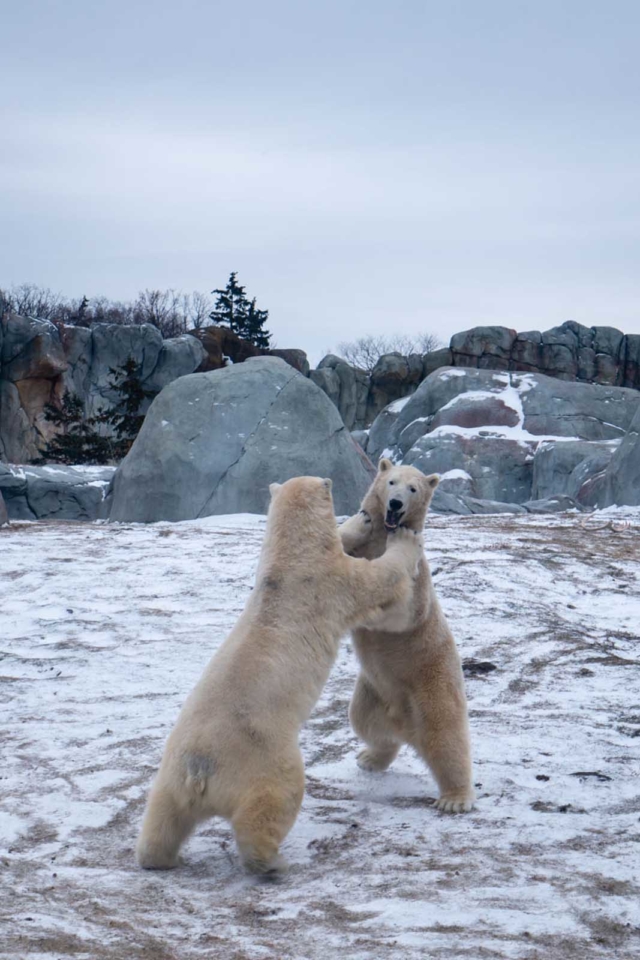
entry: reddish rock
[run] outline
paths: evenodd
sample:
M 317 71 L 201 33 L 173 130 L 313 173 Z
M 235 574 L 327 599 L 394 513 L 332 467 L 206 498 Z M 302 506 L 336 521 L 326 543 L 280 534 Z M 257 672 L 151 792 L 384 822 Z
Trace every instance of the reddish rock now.
M 512 408 L 496 397 L 475 399 L 471 396 L 461 395 L 449 406 L 437 412 L 430 424 L 430 431 L 440 426 L 451 425 L 466 428 L 471 428 L 497 426 L 516 426 L 519 421 L 518 413 Z

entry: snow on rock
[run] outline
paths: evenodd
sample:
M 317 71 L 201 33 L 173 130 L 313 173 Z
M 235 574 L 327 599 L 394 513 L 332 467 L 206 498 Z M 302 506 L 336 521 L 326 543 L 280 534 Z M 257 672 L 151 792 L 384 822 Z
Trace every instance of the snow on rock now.
M 134 864 L 133 851 L 146 794 L 177 712 L 212 653 L 231 629 L 252 587 L 265 518 L 246 515 L 158 525 L 15 524 L 3 531 L 0 577 L 2 704 L 0 831 L 1 958 L 221 960 L 420 958 L 636 958 L 640 931 L 638 749 L 640 509 L 577 517 L 429 517 L 426 539 L 434 581 L 465 661 L 478 797 L 477 808 L 467 816 L 440 815 L 432 806 L 436 785 L 419 760 L 406 748 L 386 774 L 366 775 L 355 766 L 356 742 L 346 716 L 357 668 L 348 641 L 302 737 L 308 787 L 299 818 L 283 848 L 291 871 L 278 885 L 261 884 L 242 874 L 228 825 L 218 820 L 202 825 L 184 849 L 184 865 L 171 873 L 143 873 Z

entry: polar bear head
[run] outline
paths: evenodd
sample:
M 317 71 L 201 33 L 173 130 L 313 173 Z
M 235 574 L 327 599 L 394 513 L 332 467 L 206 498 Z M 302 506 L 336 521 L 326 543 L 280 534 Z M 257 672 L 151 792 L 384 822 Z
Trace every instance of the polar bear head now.
M 434 492 L 439 482 L 439 477 L 435 474 L 427 476 L 412 466 L 394 466 L 389 459 L 383 458 L 379 461 L 377 475 L 373 485 L 384 519 L 384 525 L 387 530 L 395 530 L 399 525 L 421 530 L 424 525 L 425 516 Z
M 287 551 L 291 554 L 293 541 L 308 542 L 310 538 L 317 542 L 329 539 L 332 543 L 336 538 L 335 534 L 336 524 L 332 496 L 332 483 L 331 479 L 308 476 L 300 476 L 288 480 L 282 484 L 274 483 L 270 484 L 271 503 L 269 508 L 267 533 Z

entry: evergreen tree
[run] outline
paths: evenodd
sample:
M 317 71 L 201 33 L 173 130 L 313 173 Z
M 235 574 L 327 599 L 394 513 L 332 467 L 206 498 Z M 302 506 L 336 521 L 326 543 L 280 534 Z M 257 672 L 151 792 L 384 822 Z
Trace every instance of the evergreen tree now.
M 82 400 L 77 395 L 67 394 L 63 399 L 60 408 L 52 403 L 45 404 L 44 413 L 46 421 L 56 424 L 62 430 L 46 446 L 42 459 L 68 464 L 104 463 L 109 460 L 112 452 L 109 438 L 100 436 L 95 429 L 96 418 L 85 418 Z
M 257 309 L 255 297 L 250 303 L 245 293 L 245 287 L 237 283 L 237 272 L 231 272 L 226 288 L 213 290 L 212 293 L 217 295 L 215 306 L 209 317 L 214 323 L 226 326 L 241 338 L 262 349 L 269 349 L 271 335 L 265 328 L 265 324 L 268 318 L 268 311 Z
M 109 385 L 119 396 L 116 405 L 96 417 L 97 422 L 111 426 L 117 438 L 111 441 L 113 449 L 113 456 L 117 459 L 123 459 L 129 451 L 142 425 L 145 415 L 140 413 L 140 408 L 145 399 L 156 395 L 143 387 L 138 365 L 133 357 L 130 356 L 120 368 L 110 368 L 111 379 Z
M 226 288 L 222 289 L 213 289 L 212 294 L 218 295 L 213 311 L 209 314 L 210 318 L 215 324 L 228 326 L 230 330 L 242 337 L 246 321 L 249 304 L 245 294 L 245 287 L 237 283 L 237 272 L 231 272 Z
M 254 298 L 249 305 L 243 336 L 243 338 L 256 346 L 267 350 L 270 346 L 271 334 L 264 328 L 268 318 L 269 310 L 261 310 L 256 307 L 256 298 Z
M 119 397 L 115 405 L 93 417 L 85 418 L 83 402 L 77 395 L 66 394 L 59 407 L 49 402 L 45 407 L 45 419 L 59 427 L 61 431 L 48 444 L 43 454 L 43 459 L 72 465 L 85 463 L 100 464 L 121 460 L 126 456 L 142 425 L 145 417 L 139 411 L 144 400 L 155 395 L 142 386 L 138 365 L 131 355 L 120 368 L 110 368 L 111 379 L 109 385 Z M 104 428 L 109 428 L 108 435 L 104 435 Z
M 88 326 L 88 321 L 87 313 L 89 306 L 89 300 L 86 295 L 83 295 L 82 299 L 78 307 L 75 319 L 76 326 Z

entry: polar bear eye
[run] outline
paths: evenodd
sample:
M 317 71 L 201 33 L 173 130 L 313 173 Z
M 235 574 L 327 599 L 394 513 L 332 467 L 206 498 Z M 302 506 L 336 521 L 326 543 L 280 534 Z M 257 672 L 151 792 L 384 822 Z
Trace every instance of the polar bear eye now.
M 416 493 L 417 492 L 415 487 L 414 486 L 410 486 L 410 488 L 409 488 L 412 493 Z
M 395 483 L 395 481 L 391 480 L 389 481 L 389 485 L 394 485 Z

